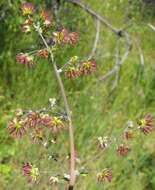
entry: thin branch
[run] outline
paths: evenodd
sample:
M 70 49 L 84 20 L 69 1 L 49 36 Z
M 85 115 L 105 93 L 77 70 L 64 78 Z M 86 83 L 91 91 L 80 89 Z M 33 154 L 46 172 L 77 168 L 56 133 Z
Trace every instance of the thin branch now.
M 117 35 L 121 36 L 122 35 L 122 31 L 119 29 L 117 29 L 110 24 L 108 20 L 107 22 L 107 19 L 103 18 L 103 16 L 101 16 L 98 14 L 87 5 L 86 5 L 81 2 L 77 0 L 66 0 L 66 2 L 68 2 L 80 7 L 81 8 L 92 16 L 98 20 L 103 24 L 106 26 Z
M 100 30 L 100 21 L 98 20 L 96 20 L 96 36 L 94 42 L 94 43 L 91 54 L 90 53 L 89 59 L 91 59 L 95 54 L 97 48 L 98 40 L 99 42 Z
M 124 63 L 126 60 L 127 59 L 132 47 L 131 40 L 128 33 L 126 32 L 124 32 L 124 34 L 126 41 L 126 51 L 123 56 L 121 60 L 116 64 L 114 66 L 108 73 L 103 76 L 99 78 L 99 81 L 103 81 L 107 79 L 109 77 L 116 73 L 117 73 L 117 72 Z
M 66 2 L 68 2 L 80 7 L 81 8 L 101 23 L 108 27 L 108 28 L 118 36 L 120 37 L 124 37 L 126 42 L 126 51 L 123 56 L 121 60 L 116 64 L 115 64 L 114 68 L 107 73 L 107 74 L 102 77 L 99 78 L 99 81 L 102 81 L 106 79 L 119 71 L 120 67 L 124 64 L 125 60 L 127 59 L 129 54 L 131 50 L 132 44 L 131 46 L 131 41 L 130 37 L 128 33 L 122 29 L 118 29 L 112 26 L 107 19 L 106 19 L 102 16 L 98 14 L 87 5 L 83 4 L 80 0 L 66 0 Z
M 149 23 L 148 25 L 155 33 L 155 26 L 153 26 L 153 25 Z
M 143 67 L 145 65 L 145 61 L 144 57 L 143 52 L 138 41 L 137 40 L 136 38 L 135 40 L 138 52 L 140 58 L 140 62 Z
M 68 118 L 69 124 L 69 131 L 70 149 L 70 176 L 69 189 L 74 187 L 76 177 L 75 172 L 75 153 L 74 138 L 74 134 L 72 121 L 71 112 L 68 102 L 64 86 L 59 72 L 58 73 L 58 69 L 56 63 L 54 59 L 53 53 L 50 48 L 42 34 L 42 33 L 41 29 L 37 26 L 35 26 L 35 28 L 41 38 L 43 42 L 50 54 L 51 61 L 53 65 L 56 77 L 57 80 L 60 88 L 62 99 L 63 97 L 64 104 Z
M 116 56 L 115 54 L 116 60 L 116 65 L 119 64 L 120 60 L 120 39 L 118 39 L 116 50 Z M 119 78 L 120 69 L 120 67 L 116 73 L 116 76 L 113 84 L 112 89 L 113 90 L 117 87 Z

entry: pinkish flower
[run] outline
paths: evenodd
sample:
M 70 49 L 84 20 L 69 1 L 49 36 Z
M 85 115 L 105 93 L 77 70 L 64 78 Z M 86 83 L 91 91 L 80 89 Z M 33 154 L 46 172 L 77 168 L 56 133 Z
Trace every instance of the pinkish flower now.
M 77 42 L 79 38 L 79 33 L 75 32 L 68 32 L 68 30 L 64 28 L 60 29 L 62 30 L 53 33 L 54 38 L 53 39 L 55 43 L 62 44 L 66 44 L 75 45 Z
M 58 133 L 64 128 L 64 124 L 61 119 L 57 117 L 53 117 L 51 123 L 51 127 L 53 134 L 57 134 Z
M 27 33 L 31 32 L 31 26 L 33 22 L 33 19 L 29 18 L 25 20 L 25 21 L 21 26 L 21 28 L 22 32 Z
M 9 133 L 10 133 L 13 138 L 21 138 L 27 131 L 27 127 L 25 125 L 24 121 L 18 121 L 18 120 L 16 117 L 14 120 L 9 122 L 7 129 Z
M 33 66 L 35 64 L 32 56 L 30 56 L 27 54 L 21 53 L 16 56 L 16 61 L 21 64 L 29 66 Z
M 146 135 L 150 133 L 153 129 L 153 119 L 151 115 L 149 114 L 147 114 L 144 118 L 139 120 L 138 123 L 138 128 Z
M 105 150 L 109 145 L 110 141 L 108 137 L 99 137 L 97 138 L 98 142 L 98 145 L 100 149 Z
M 38 53 L 39 56 L 46 59 L 49 57 L 49 53 L 47 49 L 41 49 L 43 50 L 39 50 Z
M 68 78 L 72 79 L 77 78 L 80 74 L 79 70 L 74 67 L 71 67 L 71 66 L 67 68 L 65 72 L 65 76 Z
M 89 61 L 85 61 L 81 63 L 80 70 L 81 74 L 86 75 L 90 74 L 96 71 L 96 61 L 94 60 L 87 60 Z
M 42 141 L 44 137 L 43 129 L 41 128 L 37 128 L 33 131 L 35 132 L 32 134 L 32 139 L 34 142 L 38 142 L 38 143 Z
M 127 146 L 123 144 L 122 143 L 119 147 L 118 145 L 117 152 L 120 156 L 126 156 L 128 154 L 131 149 Z
M 79 39 L 79 33 L 77 32 L 66 33 L 68 32 L 64 33 L 66 34 L 64 37 L 64 38 L 63 42 L 71 45 L 75 45 Z
M 45 10 L 44 9 L 41 13 L 41 17 L 43 21 L 43 24 L 48 27 L 52 24 L 52 20 L 53 20 L 52 16 L 49 11 Z
M 40 124 L 41 125 L 45 126 L 50 128 L 51 126 L 52 120 L 53 118 L 47 114 L 41 114 L 40 117 L 41 117 Z
M 64 39 L 64 35 L 65 35 L 63 31 L 56 31 L 58 32 L 54 32 L 53 35 L 53 41 L 58 44 L 62 44 Z
M 112 180 L 112 176 L 113 178 L 112 174 L 112 170 L 107 168 L 104 169 L 104 170 L 97 174 L 98 182 L 105 182 L 106 181 L 111 182 Z
M 40 114 L 39 114 L 35 112 L 30 112 L 32 113 L 29 113 L 26 119 L 25 124 L 28 128 L 34 128 L 41 124 L 41 119 Z
M 33 14 L 35 10 L 35 6 L 31 3 L 25 2 L 26 3 L 22 3 L 21 6 L 22 14 L 25 16 L 32 15 Z
M 38 168 L 37 168 L 30 163 L 25 163 L 23 166 L 23 175 L 27 177 L 28 182 L 36 182 L 37 181 L 39 176 L 39 172 Z
M 127 140 L 132 140 L 134 137 L 134 133 L 132 129 L 126 129 L 124 132 L 124 138 Z
M 33 19 L 31 18 L 29 18 L 25 20 L 24 24 L 27 25 L 32 25 L 33 23 Z

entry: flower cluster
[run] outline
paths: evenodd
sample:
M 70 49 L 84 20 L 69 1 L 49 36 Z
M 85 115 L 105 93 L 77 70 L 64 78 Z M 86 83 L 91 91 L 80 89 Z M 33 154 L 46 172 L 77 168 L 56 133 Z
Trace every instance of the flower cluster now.
M 124 131 L 124 135 L 123 133 L 124 136 L 124 139 L 127 140 L 132 140 L 134 137 L 134 125 L 132 121 L 128 121 L 127 123 L 127 127 Z
M 96 71 L 96 61 L 94 60 L 90 60 L 82 62 L 80 67 L 80 71 L 83 75 L 87 75 L 92 73 Z
M 61 29 L 55 31 L 55 27 L 52 14 L 49 10 L 39 10 L 39 14 L 34 14 L 36 10 L 34 4 L 30 3 L 22 3 L 21 8 L 22 13 L 24 20 L 21 24 L 20 28 L 23 33 L 29 33 L 33 31 L 35 31 L 38 26 L 40 30 L 43 35 L 46 34 L 46 40 L 52 42 L 52 50 L 54 49 L 53 46 L 54 46 L 56 50 L 57 44 L 68 44 L 73 46 L 78 43 L 79 37 L 79 33 L 77 32 L 69 32 L 66 28 L 62 27 Z M 34 59 L 34 55 L 36 55 L 39 57 L 47 59 L 49 56 L 49 50 L 48 50 L 44 48 L 43 49 L 37 50 L 28 53 L 21 53 L 16 56 L 16 61 L 21 64 L 31 66 L 35 64 Z M 73 78 L 78 76 L 78 72 L 73 70 L 75 70 L 75 68 L 69 68 L 66 74 L 69 78 Z M 50 29 L 54 30 L 55 32 L 52 31 L 53 35 L 51 35 L 51 33 Z M 52 26 L 53 28 L 50 27 Z
M 98 145 L 100 149 L 105 150 L 110 144 L 110 140 L 107 136 L 105 137 L 99 137 L 97 138 L 98 142 Z
M 38 50 L 38 57 L 39 55 L 42 59 L 43 58 L 47 59 L 49 57 L 49 53 L 47 49 L 40 49 L 42 50 Z
M 134 137 L 134 131 L 131 129 L 126 129 L 124 132 L 124 138 L 127 140 L 132 140 Z
M 26 3 L 21 4 L 21 7 L 22 13 L 24 16 L 28 16 L 33 14 L 35 10 L 35 6 L 31 3 L 26 2 Z
M 48 27 L 52 25 L 53 18 L 49 11 L 45 10 L 44 9 L 41 13 L 41 18 L 43 22 L 43 25 L 46 27 Z
M 16 56 L 16 61 L 21 64 L 26 65 L 30 67 L 34 65 L 35 64 L 33 56 L 31 56 L 25 53 L 21 53 Z
M 13 120 L 8 123 L 8 128 L 7 126 L 8 132 L 13 136 L 11 137 L 17 138 L 21 138 L 27 131 L 27 127 L 23 124 L 25 123 L 17 118 L 14 118 Z
M 123 144 L 120 144 L 122 145 L 118 146 L 117 151 L 118 155 L 123 156 L 127 156 L 128 152 L 129 154 L 130 149 L 127 145 Z
M 30 163 L 25 163 L 23 166 L 23 175 L 27 177 L 28 182 L 37 182 L 39 175 L 39 169 Z
M 153 119 L 151 115 L 149 114 L 146 115 L 146 116 L 138 121 L 138 128 L 146 135 L 152 132 L 153 128 Z
M 70 66 L 66 69 L 65 74 L 66 77 L 71 79 L 76 78 L 80 76 L 80 73 L 78 69 L 72 66 Z
M 58 31 L 56 32 L 53 32 L 53 39 L 56 44 L 67 44 L 74 45 L 78 42 L 79 38 L 79 33 L 77 32 L 69 32 L 67 29 L 63 28 Z
M 105 169 L 97 174 L 98 182 L 105 182 L 106 181 L 111 182 L 112 180 L 112 176 L 113 178 L 112 174 L 112 170 L 107 168 L 105 168 Z
M 123 138 L 118 140 L 118 139 L 110 137 L 99 137 L 97 138 L 98 146 L 100 149 L 104 150 L 108 148 L 112 143 L 116 145 L 117 147 L 116 151 L 119 156 L 127 156 L 128 154 L 131 150 L 130 146 L 128 144 L 129 140 L 132 140 L 135 136 L 135 132 L 140 130 L 144 135 L 146 135 L 152 132 L 153 128 L 153 118 L 150 114 L 146 114 L 144 117 L 144 118 L 138 120 L 137 125 L 138 123 L 138 127 L 133 121 L 129 121 L 127 124 L 127 126 L 125 129 L 123 133 Z M 112 179 L 112 174 L 111 170 L 107 169 L 105 169 L 97 175 L 98 179 L 99 182 L 106 181 L 106 180 L 110 182 Z M 122 142 L 122 144 L 118 144 L 117 142 L 121 140 Z
M 96 66 L 96 61 L 92 59 L 93 60 L 81 61 L 83 62 L 78 62 L 78 60 L 74 60 L 73 58 L 75 57 L 71 58 L 70 62 L 69 62 L 68 66 L 65 71 L 65 75 L 67 78 L 71 78 L 72 79 L 77 78 L 77 77 L 91 74 L 95 72 L 97 67 Z
M 31 26 L 34 22 L 34 19 L 31 18 L 33 17 L 34 18 L 35 7 L 34 4 L 30 3 L 23 3 L 22 5 L 21 3 L 21 8 L 23 16 L 26 16 L 26 20 L 25 21 L 21 26 L 22 31 L 26 33 L 30 32 L 31 31 L 30 24 Z M 48 10 L 42 10 L 40 14 L 39 15 L 39 21 L 43 28 L 46 29 L 50 27 L 52 25 L 53 21 L 53 17 Z M 38 20 L 37 21 L 38 23 Z
M 37 139 L 42 140 L 44 135 L 43 132 L 44 126 L 50 129 L 51 130 L 53 135 L 57 135 L 64 127 L 64 124 L 61 118 L 59 117 L 53 117 L 47 114 L 32 112 L 22 117 L 14 117 L 16 118 L 12 120 L 14 121 L 10 121 L 7 128 L 9 133 L 15 138 L 20 138 L 29 130 L 27 129 L 31 129 L 34 131 L 33 138 L 33 139 Z

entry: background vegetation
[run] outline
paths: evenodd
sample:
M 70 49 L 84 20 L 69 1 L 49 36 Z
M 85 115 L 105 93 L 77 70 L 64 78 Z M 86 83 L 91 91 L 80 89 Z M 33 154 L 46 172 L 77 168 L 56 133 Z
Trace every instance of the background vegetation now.
M 128 31 L 132 37 L 133 42 L 133 47 L 129 57 L 121 69 L 119 83 L 116 89 L 112 90 L 114 77 L 109 78 L 106 82 L 98 82 L 97 78 L 105 74 L 115 63 L 114 57 L 117 38 L 109 29 L 103 26 L 101 30 L 99 43 L 95 57 L 97 61 L 98 69 L 95 75 L 72 80 L 64 80 L 70 104 L 73 110 L 74 116 L 76 143 L 76 148 L 81 161 L 89 160 L 91 168 L 90 172 L 88 176 L 79 178 L 76 189 L 83 190 L 96 190 L 100 189 L 121 190 L 151 190 L 155 189 L 155 172 L 154 168 L 155 160 L 155 132 L 149 136 L 138 135 L 131 144 L 132 150 L 128 157 L 122 158 L 117 156 L 114 146 L 104 153 L 97 160 L 92 160 L 97 151 L 94 142 L 97 136 L 107 136 L 113 127 L 112 135 L 119 137 L 125 127 L 128 120 L 135 120 L 140 116 L 148 112 L 155 116 L 155 67 L 154 62 L 155 56 L 154 52 L 155 48 L 155 32 L 148 27 L 148 23 L 154 23 L 155 16 L 154 13 L 155 7 L 145 5 L 139 0 L 109 0 L 105 1 L 101 0 L 85 0 L 84 2 L 88 4 L 99 13 L 107 18 L 115 26 L 119 28 L 127 26 Z M 32 144 L 26 137 L 17 141 L 12 139 L 6 131 L 7 122 L 12 116 L 13 111 L 19 107 L 25 109 L 35 108 L 37 109 L 46 106 L 49 98 L 54 97 L 60 100 L 58 89 L 54 76 L 51 65 L 45 61 L 41 61 L 34 69 L 27 69 L 16 63 L 15 59 L 15 55 L 21 51 L 29 47 L 33 48 L 33 36 L 23 35 L 18 27 L 21 22 L 19 14 L 19 7 L 22 0 L 10 1 L 12 0 L 1 0 L 0 3 L 0 102 L 0 189 L 5 190 L 24 190 L 31 189 L 35 190 L 52 189 L 45 184 L 33 187 L 27 184 L 26 180 L 21 174 L 21 168 L 22 164 L 25 160 L 32 161 L 37 165 L 42 166 L 48 169 L 55 170 L 57 166 L 53 160 L 44 161 L 43 159 L 47 152 L 38 145 Z M 61 49 L 56 59 L 58 64 L 62 65 L 72 56 L 76 55 L 82 58 L 88 57 L 91 51 L 96 32 L 96 28 L 94 20 L 82 10 L 70 4 L 65 3 L 61 9 L 59 15 L 61 23 L 71 30 L 80 32 L 80 42 L 76 48 L 65 48 Z M 96 174 L 101 168 L 109 167 L 113 168 L 113 173 L 114 177 L 112 182 L 101 185 L 96 183 Z M 59 137 L 59 143 L 49 148 L 48 155 L 57 152 L 68 155 L 68 135 L 66 132 Z M 141 47 L 145 58 L 145 66 L 141 65 L 136 44 L 137 40 Z M 30 1 L 35 3 L 39 6 L 47 6 L 46 1 L 36 0 L 37 1 Z

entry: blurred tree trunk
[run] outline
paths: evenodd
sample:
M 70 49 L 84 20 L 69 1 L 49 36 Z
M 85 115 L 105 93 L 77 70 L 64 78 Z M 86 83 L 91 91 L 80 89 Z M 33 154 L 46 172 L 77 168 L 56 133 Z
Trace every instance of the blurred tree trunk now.
M 54 13 L 54 14 L 57 18 L 57 14 L 60 7 L 60 0 L 52 0 L 52 9 Z
M 52 0 L 51 3 L 52 11 L 56 20 L 57 25 L 59 26 L 60 22 L 58 12 L 60 7 L 61 1 L 62 0 Z

